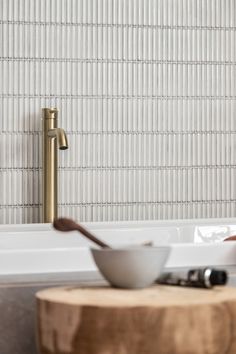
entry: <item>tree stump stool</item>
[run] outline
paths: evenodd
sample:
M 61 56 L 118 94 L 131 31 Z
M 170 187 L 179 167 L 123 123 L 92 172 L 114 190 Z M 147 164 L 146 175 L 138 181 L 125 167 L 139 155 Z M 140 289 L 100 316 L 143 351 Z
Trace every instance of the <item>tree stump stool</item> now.
M 224 354 L 236 354 L 236 288 L 218 287 L 210 290 L 156 285 L 149 288 L 138 290 L 126 290 L 107 287 L 97 287 L 85 288 L 75 287 L 53 288 L 41 291 L 36 294 L 37 300 L 37 333 L 39 353 L 44 354 Z

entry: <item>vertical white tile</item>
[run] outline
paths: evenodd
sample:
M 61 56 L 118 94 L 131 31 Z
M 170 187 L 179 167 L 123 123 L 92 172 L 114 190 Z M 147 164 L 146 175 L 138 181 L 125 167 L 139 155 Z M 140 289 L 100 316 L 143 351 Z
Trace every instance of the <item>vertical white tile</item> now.
M 123 0 L 77 1 L 50 0 L 17 2 L 1 1 L 1 24 L 2 34 L 0 50 L 2 80 L 1 91 L 1 128 L 2 142 L 8 149 L 1 158 L 0 172 L 4 174 L 5 193 L 0 206 L 5 208 L 1 222 L 23 222 L 38 221 L 41 198 L 34 185 L 41 182 L 41 107 L 55 105 L 60 109 L 59 122 L 68 132 L 70 149 L 60 156 L 61 193 L 60 212 L 87 220 L 102 220 L 113 219 L 232 216 L 233 210 L 229 201 L 235 198 L 233 185 L 235 164 L 234 144 L 235 118 L 235 85 L 234 81 L 236 53 L 235 36 L 235 8 L 234 1 L 165 1 L 141 0 L 127 2 Z M 10 189 L 9 181 L 18 187 Z M 207 200 L 215 204 L 218 197 L 218 204 L 210 206 Z M 27 180 L 28 188 L 23 184 Z

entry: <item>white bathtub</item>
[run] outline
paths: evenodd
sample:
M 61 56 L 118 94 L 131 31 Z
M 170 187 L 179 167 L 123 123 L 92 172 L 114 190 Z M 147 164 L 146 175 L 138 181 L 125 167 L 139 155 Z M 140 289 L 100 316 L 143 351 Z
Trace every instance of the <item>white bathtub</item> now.
M 29 224 L 25 225 L 0 225 L 0 282 L 15 282 L 69 280 L 76 279 L 85 280 L 89 278 L 96 279 L 100 277 L 89 251 L 90 242 L 77 233 L 62 233 L 54 231 L 49 224 Z M 236 269 L 236 242 L 221 242 L 225 237 L 236 234 L 236 219 L 198 219 L 194 220 L 152 221 L 84 223 L 84 225 L 110 244 L 124 244 L 139 243 L 146 240 L 151 240 L 156 244 L 171 244 L 171 253 L 165 270 L 204 266 L 213 266 L 228 267 L 232 270 Z

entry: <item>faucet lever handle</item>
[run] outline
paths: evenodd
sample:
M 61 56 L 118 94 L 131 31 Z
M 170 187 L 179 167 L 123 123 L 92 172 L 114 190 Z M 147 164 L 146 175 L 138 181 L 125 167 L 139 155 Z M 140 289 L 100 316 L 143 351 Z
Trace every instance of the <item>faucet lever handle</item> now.
M 57 119 L 58 113 L 58 109 L 56 108 L 44 108 L 42 109 L 43 113 L 43 118 L 46 119 Z

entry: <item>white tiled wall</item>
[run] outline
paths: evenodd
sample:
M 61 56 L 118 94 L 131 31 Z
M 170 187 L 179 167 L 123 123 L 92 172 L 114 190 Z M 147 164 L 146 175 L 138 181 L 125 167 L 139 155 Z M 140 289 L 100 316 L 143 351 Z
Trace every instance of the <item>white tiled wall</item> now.
M 59 214 L 71 216 L 83 221 L 236 216 L 236 156 L 235 152 L 236 132 L 236 0 L 0 0 L 0 24 L 1 28 L 0 53 L 0 129 L 0 223 L 40 222 L 42 161 L 41 152 L 41 107 L 56 107 L 60 110 L 59 123 L 68 133 L 69 150 L 60 152 L 59 179 Z

